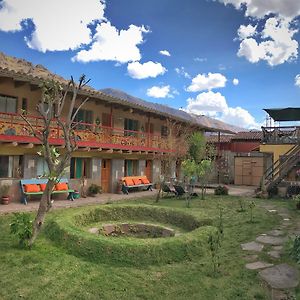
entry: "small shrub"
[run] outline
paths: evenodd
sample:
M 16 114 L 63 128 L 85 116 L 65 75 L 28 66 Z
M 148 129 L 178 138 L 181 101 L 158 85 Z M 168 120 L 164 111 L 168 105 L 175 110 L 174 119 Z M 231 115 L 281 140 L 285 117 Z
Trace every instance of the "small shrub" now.
M 297 195 L 293 197 L 293 199 L 295 203 L 296 209 L 300 210 L 300 195 Z
M 214 191 L 214 194 L 217 195 L 228 195 L 228 187 L 224 185 L 220 185 L 216 187 Z
M 221 236 L 219 231 L 215 232 L 217 233 L 211 233 L 208 238 L 208 244 L 211 256 L 211 261 L 213 269 L 213 276 L 216 276 L 219 271 L 220 263 L 220 256 L 219 254 L 221 246 Z
M 250 223 L 253 223 L 254 218 L 253 215 L 253 210 L 256 205 L 254 201 L 251 201 L 249 205 L 250 211 Z
M 15 213 L 14 216 L 12 223 L 10 225 L 10 232 L 13 234 L 18 236 L 19 240 L 19 245 L 22 247 L 26 247 L 28 246 L 28 242 L 32 235 L 32 221 L 29 214 L 23 213 Z
M 96 184 L 91 184 L 88 189 L 89 196 L 90 195 L 94 195 L 98 194 L 102 192 L 102 187 Z
M 300 235 L 298 235 L 294 240 L 294 242 L 292 248 L 290 252 L 291 257 L 299 264 L 300 262 Z
M 239 197 L 238 200 L 239 205 L 239 209 L 236 211 L 240 212 L 244 212 L 246 211 L 245 206 L 245 201 L 243 197 Z

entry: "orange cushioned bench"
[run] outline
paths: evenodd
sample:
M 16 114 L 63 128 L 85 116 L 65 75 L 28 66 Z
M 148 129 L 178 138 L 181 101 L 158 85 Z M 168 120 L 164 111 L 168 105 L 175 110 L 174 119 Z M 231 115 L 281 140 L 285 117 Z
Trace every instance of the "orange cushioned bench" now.
M 121 178 L 122 184 L 122 191 L 124 194 L 128 194 L 129 193 L 129 189 L 138 188 L 146 188 L 146 190 L 151 190 L 152 192 L 152 186 L 153 184 L 148 180 L 147 176 L 126 176 L 128 177 L 123 177 Z
M 21 202 L 26 205 L 28 201 L 29 196 L 34 195 L 42 195 L 46 187 L 46 186 L 48 179 L 38 179 L 32 178 L 34 179 L 24 179 L 20 180 L 21 189 L 22 195 Z M 74 200 L 74 190 L 69 188 L 68 181 L 69 180 L 65 178 L 61 178 L 60 180 L 55 186 L 51 194 L 63 193 L 67 193 L 68 195 L 68 200 Z

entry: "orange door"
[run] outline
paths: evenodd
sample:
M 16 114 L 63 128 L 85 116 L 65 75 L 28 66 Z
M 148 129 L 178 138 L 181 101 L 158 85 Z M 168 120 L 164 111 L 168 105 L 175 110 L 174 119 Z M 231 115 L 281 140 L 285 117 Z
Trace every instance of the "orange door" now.
M 101 182 L 102 190 L 105 194 L 106 193 L 110 192 L 110 188 L 111 166 L 111 161 L 108 159 L 102 159 L 101 172 Z
M 146 160 L 145 173 L 145 174 L 149 180 L 150 181 L 152 181 L 152 160 Z

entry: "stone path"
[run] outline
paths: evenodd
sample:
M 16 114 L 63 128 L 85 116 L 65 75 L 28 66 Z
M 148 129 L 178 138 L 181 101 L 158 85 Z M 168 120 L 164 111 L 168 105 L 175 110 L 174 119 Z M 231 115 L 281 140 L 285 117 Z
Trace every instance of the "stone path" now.
M 246 256 L 246 260 L 249 262 L 244 266 L 250 270 L 257 270 L 260 278 L 266 283 L 271 290 L 271 296 L 272 300 L 284 300 L 293 299 L 294 289 L 299 285 L 299 273 L 297 269 L 287 264 L 283 263 L 280 264 L 280 260 L 283 248 L 283 244 L 287 241 L 288 237 L 296 234 L 300 232 L 299 229 L 290 230 L 289 228 L 293 224 L 292 219 L 287 209 L 283 208 L 277 209 L 273 204 L 261 205 L 264 208 L 271 214 L 276 213 L 282 218 L 280 226 L 266 233 L 259 235 L 255 240 L 248 243 L 241 244 L 242 249 L 245 251 L 266 253 L 271 262 L 266 262 L 259 260 L 259 256 L 255 254 Z M 279 263 L 274 265 L 273 262 Z

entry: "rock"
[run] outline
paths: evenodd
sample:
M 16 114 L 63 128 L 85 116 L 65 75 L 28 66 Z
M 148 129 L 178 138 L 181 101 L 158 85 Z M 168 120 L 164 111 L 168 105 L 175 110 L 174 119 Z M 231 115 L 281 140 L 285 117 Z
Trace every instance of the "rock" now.
M 276 213 L 278 211 L 274 209 L 268 209 L 268 212 L 272 213 Z
M 261 244 L 254 241 L 252 242 L 241 244 L 242 250 L 248 251 L 252 251 L 261 252 L 263 250 L 264 246 L 264 245 Z
M 124 223 L 123 222 L 120 226 L 122 232 L 126 234 L 128 234 L 130 230 L 130 224 Z
M 272 249 L 278 251 L 282 250 L 283 248 L 283 246 L 273 246 Z
M 101 228 L 103 228 L 103 232 L 105 235 L 109 235 L 115 231 L 115 229 L 116 229 L 114 224 L 106 224 Z
M 285 238 L 281 237 L 276 237 L 265 235 L 267 236 L 260 236 L 256 238 L 256 241 L 264 244 L 277 245 L 281 245 L 285 242 Z
M 255 262 L 254 262 L 246 264 L 246 268 L 252 270 L 262 269 L 273 266 L 273 264 L 263 262 L 259 261 Z
M 289 264 L 281 264 L 263 270 L 259 272 L 260 277 L 272 288 L 275 289 L 289 289 L 297 287 L 299 283 L 299 273 L 297 269 L 288 265 Z
M 88 231 L 93 234 L 98 234 L 99 232 L 99 228 L 98 228 L 92 227 L 94 228 L 89 228 Z

